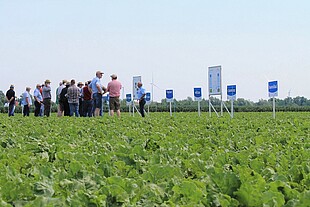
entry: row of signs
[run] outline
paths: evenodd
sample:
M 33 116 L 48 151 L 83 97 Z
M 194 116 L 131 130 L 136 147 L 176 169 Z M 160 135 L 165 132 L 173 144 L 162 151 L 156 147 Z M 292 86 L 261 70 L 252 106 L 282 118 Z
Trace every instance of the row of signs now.
M 268 87 L 269 97 L 274 97 L 278 96 L 278 81 L 272 81 L 268 83 Z M 236 100 L 236 85 L 228 85 L 227 88 L 227 99 L 230 100 Z M 196 87 L 198 88 L 194 88 L 194 100 L 197 101 L 201 101 L 202 99 L 202 88 Z M 168 89 L 170 90 L 166 90 L 166 98 L 167 102 L 173 102 L 174 97 L 173 93 L 174 94 L 172 89 Z M 149 104 L 151 101 L 151 94 L 152 93 L 148 92 L 146 94 L 146 102 Z M 126 102 L 129 103 L 133 100 L 132 99 L 131 94 L 126 94 Z M 136 99 L 135 97 L 134 95 L 134 99 Z
M 209 68 L 208 76 L 209 80 L 209 95 L 222 95 L 222 78 L 221 73 L 222 69 L 221 66 L 214 66 Z M 269 97 L 274 97 L 278 96 L 278 81 L 270 81 L 272 82 L 268 82 L 268 87 Z M 236 85 L 228 85 L 227 88 L 227 99 L 230 100 L 236 100 Z M 137 76 L 133 77 L 133 100 L 136 100 L 138 95 L 137 96 L 138 86 L 138 82 L 141 82 L 141 76 Z M 197 101 L 201 101 L 202 99 L 202 89 L 197 87 L 198 88 L 194 88 L 194 100 Z M 173 95 L 173 91 L 173 89 L 166 90 L 166 98 L 167 102 L 173 102 L 174 97 Z M 151 93 L 147 91 L 146 96 L 146 101 L 148 105 L 151 101 Z M 126 94 L 126 100 L 127 104 L 130 104 L 132 100 L 131 94 Z

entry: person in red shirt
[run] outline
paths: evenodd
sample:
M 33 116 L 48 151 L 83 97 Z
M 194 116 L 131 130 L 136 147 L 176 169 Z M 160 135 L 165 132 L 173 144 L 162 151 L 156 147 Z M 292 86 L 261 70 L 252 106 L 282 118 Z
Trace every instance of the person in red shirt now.
M 110 76 L 112 79 L 108 84 L 107 88 L 107 92 L 109 92 L 109 99 L 110 115 L 113 116 L 114 116 L 114 111 L 116 111 L 118 117 L 120 117 L 120 101 L 119 96 L 120 98 L 120 91 L 122 87 L 122 85 L 117 79 L 117 75 L 113 74 Z
M 91 93 L 88 86 L 89 85 L 91 81 L 87 81 L 89 82 L 85 82 L 85 85 L 82 90 L 83 104 L 83 112 L 82 116 L 85 117 L 92 117 L 93 113 L 92 114 L 93 110 L 92 111 L 93 107 L 93 101 L 91 95 Z

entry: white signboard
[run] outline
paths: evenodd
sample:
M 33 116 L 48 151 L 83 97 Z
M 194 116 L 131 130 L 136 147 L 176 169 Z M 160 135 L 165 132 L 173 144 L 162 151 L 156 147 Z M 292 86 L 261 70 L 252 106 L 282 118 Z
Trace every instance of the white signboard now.
M 129 106 L 131 105 L 132 101 L 132 99 L 131 94 L 126 94 L 126 105 Z
M 199 87 L 195 88 L 194 89 L 194 100 L 197 101 L 201 101 L 202 99 L 202 91 L 200 87 L 198 88 Z
M 137 100 L 138 98 L 138 82 L 141 82 L 141 76 L 134 76 L 133 79 L 133 100 Z
M 169 102 L 173 102 L 173 97 L 174 99 L 173 95 L 173 91 L 171 88 L 170 90 L 166 90 L 166 101 Z
M 146 92 L 145 98 L 146 102 L 147 105 L 148 103 L 148 106 L 151 102 L 151 93 L 150 92 Z
M 268 87 L 269 97 L 274 98 L 272 97 L 277 97 L 278 95 L 278 81 L 270 81 L 272 82 L 268 82 Z
M 221 95 L 222 93 L 222 89 L 221 84 L 222 86 L 221 75 L 221 66 L 212 66 L 214 67 L 209 67 L 208 73 L 209 89 L 209 95 Z
M 227 99 L 230 100 L 236 100 L 236 85 L 228 85 L 227 88 Z

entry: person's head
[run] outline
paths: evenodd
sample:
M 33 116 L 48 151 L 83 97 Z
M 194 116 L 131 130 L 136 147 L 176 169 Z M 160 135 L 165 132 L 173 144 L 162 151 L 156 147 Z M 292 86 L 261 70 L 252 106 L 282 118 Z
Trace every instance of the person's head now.
M 138 82 L 137 85 L 139 88 L 142 87 L 143 83 L 142 85 L 142 82 Z
M 30 87 L 26 87 L 26 91 L 29 92 L 30 92 L 31 88 Z
M 61 82 L 60 81 L 59 86 L 62 86 L 63 84 L 63 82 Z
M 73 78 L 71 81 L 71 85 L 75 85 L 75 80 Z
M 40 89 L 41 87 L 40 83 L 39 85 L 38 83 L 36 86 L 37 89 Z
M 47 79 L 45 82 L 45 85 L 49 85 L 51 82 L 51 81 Z
M 96 77 L 101 78 L 102 78 L 102 77 L 104 73 L 101 71 L 97 71 L 96 73 Z
M 70 86 L 70 82 L 66 82 L 65 86 L 68 88 Z
M 64 86 L 68 81 L 67 80 L 63 80 L 62 83 Z
M 116 80 L 117 79 L 117 75 L 116 74 L 112 74 L 110 77 L 113 79 L 111 80 Z
M 78 82 L 77 86 L 80 88 L 82 88 L 84 84 L 82 82 Z
M 10 89 L 14 90 L 14 85 L 10 85 Z

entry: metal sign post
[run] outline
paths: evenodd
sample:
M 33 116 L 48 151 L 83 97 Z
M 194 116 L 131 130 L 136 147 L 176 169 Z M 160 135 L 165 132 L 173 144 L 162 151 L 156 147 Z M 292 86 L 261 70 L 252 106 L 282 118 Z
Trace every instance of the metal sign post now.
M 268 82 L 268 87 L 269 97 L 272 98 L 273 98 L 273 118 L 275 119 L 276 117 L 275 106 L 276 108 L 275 103 L 275 97 L 279 96 L 278 95 L 278 81 L 272 81 Z
M 227 99 L 230 100 L 231 100 L 231 110 L 230 115 L 232 119 L 234 116 L 234 100 L 236 100 L 236 85 L 228 85 L 227 88 Z
M 170 116 L 172 116 L 172 104 L 171 104 L 173 101 L 173 90 L 171 89 L 167 90 L 166 91 L 166 101 L 169 102 L 170 110 Z
M 201 87 L 196 87 L 198 88 L 194 88 L 194 100 L 198 102 L 198 114 L 200 117 L 201 113 L 200 103 L 202 99 L 202 92 Z

